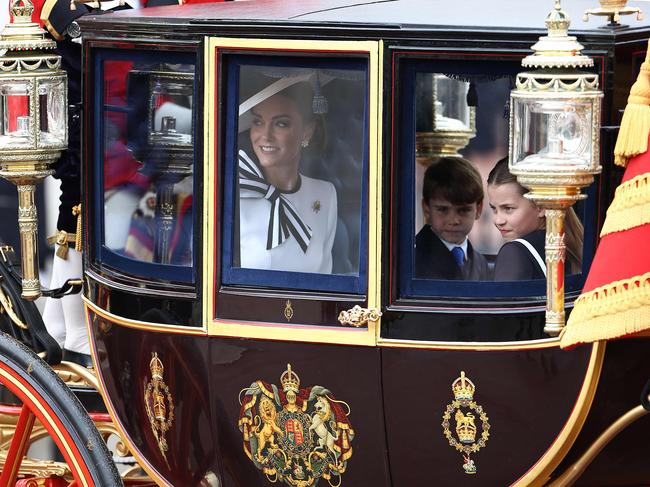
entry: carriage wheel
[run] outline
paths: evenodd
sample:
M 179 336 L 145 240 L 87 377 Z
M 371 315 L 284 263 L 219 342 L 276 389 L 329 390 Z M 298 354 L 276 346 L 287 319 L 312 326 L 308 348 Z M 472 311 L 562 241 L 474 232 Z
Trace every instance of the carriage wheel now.
M 29 439 L 35 420 L 39 420 L 42 425 L 48 432 L 64 458 L 75 480 L 74 485 L 91 487 L 95 486 L 110 487 L 123 485 L 109 451 L 92 421 L 78 400 L 65 384 L 48 365 L 30 350 L 4 333 L 0 333 L 0 383 L 22 402 L 21 411 L 0 478 L 0 486 L 14 486 L 19 469 L 29 445 Z

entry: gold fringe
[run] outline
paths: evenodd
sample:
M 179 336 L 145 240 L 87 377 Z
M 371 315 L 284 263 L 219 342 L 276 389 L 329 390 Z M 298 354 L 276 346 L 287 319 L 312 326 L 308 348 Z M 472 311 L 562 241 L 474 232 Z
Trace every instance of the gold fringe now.
M 616 338 L 641 332 L 650 329 L 650 271 L 642 275 L 623 280 L 613 282 L 581 295 L 577 300 L 566 326 L 562 331 L 560 337 L 560 347 L 565 348 L 582 343 L 589 343 L 600 340 Z
M 607 211 L 607 216 L 603 225 L 600 235 L 602 237 L 608 234 L 629 229 L 646 224 L 650 222 L 650 173 L 645 173 L 634 178 L 622 184 L 616 189 L 615 196 L 610 206 Z
M 650 132 L 650 41 L 649 41 L 645 60 L 642 64 L 637 79 L 631 88 L 627 105 L 624 112 L 615 148 L 615 164 L 626 167 L 629 159 L 639 154 L 647 152 L 648 146 L 648 136 Z
M 73 216 L 77 216 L 76 225 L 76 229 L 75 250 L 81 253 L 82 249 L 82 205 L 80 204 L 72 208 Z
M 625 109 L 620 128 L 614 152 L 615 156 L 615 164 L 626 167 L 630 159 L 638 155 L 646 152 L 648 148 L 648 136 L 650 133 L 650 106 L 633 103 L 629 102 Z

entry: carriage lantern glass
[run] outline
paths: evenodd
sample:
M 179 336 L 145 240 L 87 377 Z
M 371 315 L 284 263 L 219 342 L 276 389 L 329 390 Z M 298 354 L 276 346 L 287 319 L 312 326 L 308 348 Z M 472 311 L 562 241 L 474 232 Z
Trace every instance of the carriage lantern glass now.
M 175 187 L 185 179 L 191 179 L 193 172 L 194 149 L 193 142 L 193 106 L 194 76 L 192 72 L 184 72 L 185 67 L 181 65 L 175 66 L 161 66 L 162 70 L 143 71 L 141 74 L 148 80 L 148 106 L 147 115 L 148 123 L 147 136 L 141 156 L 145 171 L 150 175 L 156 195 L 154 214 L 155 227 L 154 236 L 153 262 L 168 264 L 172 263 L 172 236 L 178 209 Z
M 149 156 L 144 163 L 154 166 L 154 171 L 158 175 L 155 214 L 157 224 L 154 239 L 154 259 L 159 262 L 169 263 L 173 223 L 175 215 L 174 185 L 192 175 L 193 153 L 192 126 L 192 109 L 194 77 L 192 73 L 170 72 L 168 73 L 153 73 L 150 80 L 150 92 L 149 129 L 148 142 L 150 147 Z M 187 112 L 186 116 L 179 116 L 178 111 Z
M 13 18 L 0 34 L 0 129 L 0 176 L 17 185 L 19 199 L 18 218 L 20 234 L 22 265 L 22 297 L 31 301 L 40 295 L 37 261 L 37 213 L 34 200 L 35 184 L 53 173 L 51 167 L 67 146 L 67 75 L 61 68 L 61 58 L 53 52 L 56 45 L 37 24 L 31 21 L 34 8 L 31 0 L 11 0 L 10 11 Z
M 599 152 L 600 108 L 603 94 L 598 88 L 598 75 L 582 70 L 593 67 L 593 60 L 581 54 L 583 47 L 574 37 L 568 35 L 570 20 L 560 4 L 560 0 L 556 0 L 554 8 L 545 19 L 549 35 L 541 37 L 532 48 L 535 52 L 524 59 L 521 65 L 531 70 L 517 74 L 515 89 L 511 92 L 510 113 L 510 143 L 509 162 L 511 171 L 522 185 L 530 190 L 527 197 L 546 210 L 546 242 L 547 296 L 545 332 L 553 336 L 558 335 L 565 323 L 564 304 L 564 266 L 566 249 L 564 241 L 564 222 L 566 210 L 577 201 L 586 198 L 579 190 L 593 182 L 594 175 L 600 173 Z
M 417 103 L 430 103 L 428 118 L 425 122 L 426 126 L 419 126 L 416 135 L 416 156 L 419 163 L 427 166 L 442 157 L 451 156 L 460 156 L 459 151 L 465 147 L 476 134 L 475 123 L 475 104 L 468 104 L 468 100 L 475 95 L 474 88 L 466 81 L 455 79 L 440 73 L 418 73 L 416 80 L 416 87 Z

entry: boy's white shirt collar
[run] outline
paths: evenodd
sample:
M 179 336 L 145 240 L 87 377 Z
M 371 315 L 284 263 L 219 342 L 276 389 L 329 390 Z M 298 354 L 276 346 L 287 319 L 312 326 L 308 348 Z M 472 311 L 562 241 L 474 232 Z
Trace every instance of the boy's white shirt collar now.
M 464 241 L 460 244 L 450 243 L 438 236 L 442 243 L 447 247 L 449 251 L 456 247 L 461 247 L 463 251 L 465 256 L 465 260 L 467 260 L 468 238 L 466 237 Z

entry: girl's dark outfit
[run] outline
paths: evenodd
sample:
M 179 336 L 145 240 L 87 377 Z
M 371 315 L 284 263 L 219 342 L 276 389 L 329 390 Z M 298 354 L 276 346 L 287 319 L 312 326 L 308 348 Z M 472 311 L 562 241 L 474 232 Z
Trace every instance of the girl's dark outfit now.
M 541 279 L 545 278 L 545 272 L 537 259 L 531 252 L 522 242 L 515 241 L 511 241 L 504 244 L 499 251 L 496 259 L 494 275 L 494 280 L 499 281 L 509 281 Z M 543 262 L 545 254 L 545 230 L 537 230 L 521 238 L 531 244 Z

